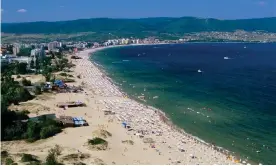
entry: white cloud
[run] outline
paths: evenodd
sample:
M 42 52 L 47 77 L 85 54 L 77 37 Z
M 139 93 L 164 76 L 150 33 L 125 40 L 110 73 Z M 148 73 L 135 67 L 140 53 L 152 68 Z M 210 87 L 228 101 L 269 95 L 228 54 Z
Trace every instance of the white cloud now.
M 66 6 L 60 6 L 62 8 Z
M 24 13 L 28 11 L 25 9 L 20 9 L 18 10 L 17 11 L 17 12 L 22 13 Z
M 1 12 L 4 12 L 4 9 L 1 8 Z

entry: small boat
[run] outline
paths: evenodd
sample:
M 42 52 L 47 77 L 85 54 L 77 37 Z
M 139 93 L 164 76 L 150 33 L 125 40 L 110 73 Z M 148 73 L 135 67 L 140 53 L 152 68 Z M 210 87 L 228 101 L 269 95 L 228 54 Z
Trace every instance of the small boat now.
M 248 47 L 244 46 L 245 49 Z
M 229 57 L 224 57 L 225 60 L 230 59 Z
M 199 68 L 198 71 L 198 73 L 201 73 L 202 72 Z

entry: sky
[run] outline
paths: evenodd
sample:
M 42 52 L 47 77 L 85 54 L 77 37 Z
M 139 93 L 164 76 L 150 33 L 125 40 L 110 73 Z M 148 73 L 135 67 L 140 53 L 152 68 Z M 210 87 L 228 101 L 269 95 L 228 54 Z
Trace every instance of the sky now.
M 45 21 L 76 20 L 75 19 L 106 17 L 113 18 L 134 18 L 157 17 L 178 17 L 191 16 L 205 18 L 230 19 L 258 18 L 267 17 L 276 17 L 276 0 L 1 0 L 1 18 L 2 22 L 22 22 Z

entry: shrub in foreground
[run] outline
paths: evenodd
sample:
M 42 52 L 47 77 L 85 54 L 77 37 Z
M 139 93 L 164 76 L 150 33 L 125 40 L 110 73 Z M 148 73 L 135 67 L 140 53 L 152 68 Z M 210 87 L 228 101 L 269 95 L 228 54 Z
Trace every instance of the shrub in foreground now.
M 22 162 L 30 162 L 31 164 L 34 163 L 40 163 L 40 161 L 38 160 L 36 156 L 29 154 L 27 154 L 23 153 L 21 159 Z
M 88 144 L 95 145 L 103 144 L 107 144 L 107 141 L 101 138 L 97 137 L 95 138 L 91 140 L 92 139 L 88 140 Z
M 58 158 L 57 156 L 61 154 L 61 150 L 59 145 L 56 145 L 56 146 L 48 151 L 48 156 L 47 154 L 45 165 L 62 165 L 62 164 L 58 162 Z
M 32 85 L 31 81 L 26 79 L 27 78 L 23 78 L 22 81 L 21 81 L 23 86 L 31 86 Z

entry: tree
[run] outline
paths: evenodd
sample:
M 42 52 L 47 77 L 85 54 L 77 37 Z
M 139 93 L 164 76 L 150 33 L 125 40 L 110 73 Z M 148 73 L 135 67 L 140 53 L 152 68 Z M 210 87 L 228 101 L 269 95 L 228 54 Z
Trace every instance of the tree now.
M 13 54 L 13 45 L 8 45 L 7 47 L 7 51 L 11 54 Z
M 91 43 L 87 43 L 87 47 L 89 48 L 93 46 L 93 44 Z
M 45 127 L 44 126 L 40 132 L 40 138 L 43 139 L 53 136 L 57 133 L 61 132 L 61 128 L 53 125 L 48 125 L 50 126 Z
M 21 86 L 20 86 L 18 82 L 14 81 L 14 80 L 11 76 L 12 73 L 8 72 L 4 73 L 3 72 L 1 79 L 1 96 L 4 101 L 9 104 L 13 103 L 16 104 L 17 104 L 22 101 L 26 101 L 33 98 L 33 96 L 25 89 Z
M 17 140 L 22 139 L 23 134 L 24 134 L 26 129 L 25 129 L 26 127 L 22 122 L 18 121 L 16 121 L 15 124 L 9 127 L 6 127 L 4 131 L 4 140 Z
M 32 48 L 21 48 L 18 53 L 17 56 L 30 56 Z
M 4 71 L 8 71 L 7 70 L 11 72 L 13 73 L 11 74 L 26 74 L 27 72 L 27 63 L 23 63 L 16 62 L 9 64 L 6 70 L 5 68 Z
M 31 86 L 32 85 L 31 81 L 26 79 L 27 78 L 23 78 L 22 81 L 21 81 L 23 86 Z
M 40 68 L 40 60 L 36 54 L 36 59 L 35 64 L 36 70 L 39 70 Z
M 60 155 L 62 151 L 60 146 L 59 145 L 55 145 L 55 147 L 50 149 L 48 152 L 48 154 L 46 158 L 46 163 L 44 164 L 49 165 L 60 165 L 62 164 L 58 162 L 58 155 Z
M 39 139 L 40 137 L 40 131 L 42 126 L 40 124 L 33 121 L 29 121 L 31 122 L 28 122 L 27 128 L 26 137 L 29 141 L 34 141 Z
M 47 67 L 51 66 L 51 58 L 49 57 L 45 57 L 41 60 L 42 62 L 42 66 L 44 67 L 49 66 Z
M 69 63 L 68 59 L 64 58 L 59 58 L 61 59 L 56 58 L 55 61 L 56 68 L 58 71 L 62 71 L 64 68 L 69 67 L 71 66 L 69 64 L 68 61 Z
M 35 66 L 34 65 L 34 60 L 32 59 L 30 63 L 30 67 L 32 70 Z
M 52 68 L 48 67 L 44 67 L 42 70 L 42 74 L 45 78 L 47 82 L 51 80 L 52 72 Z

